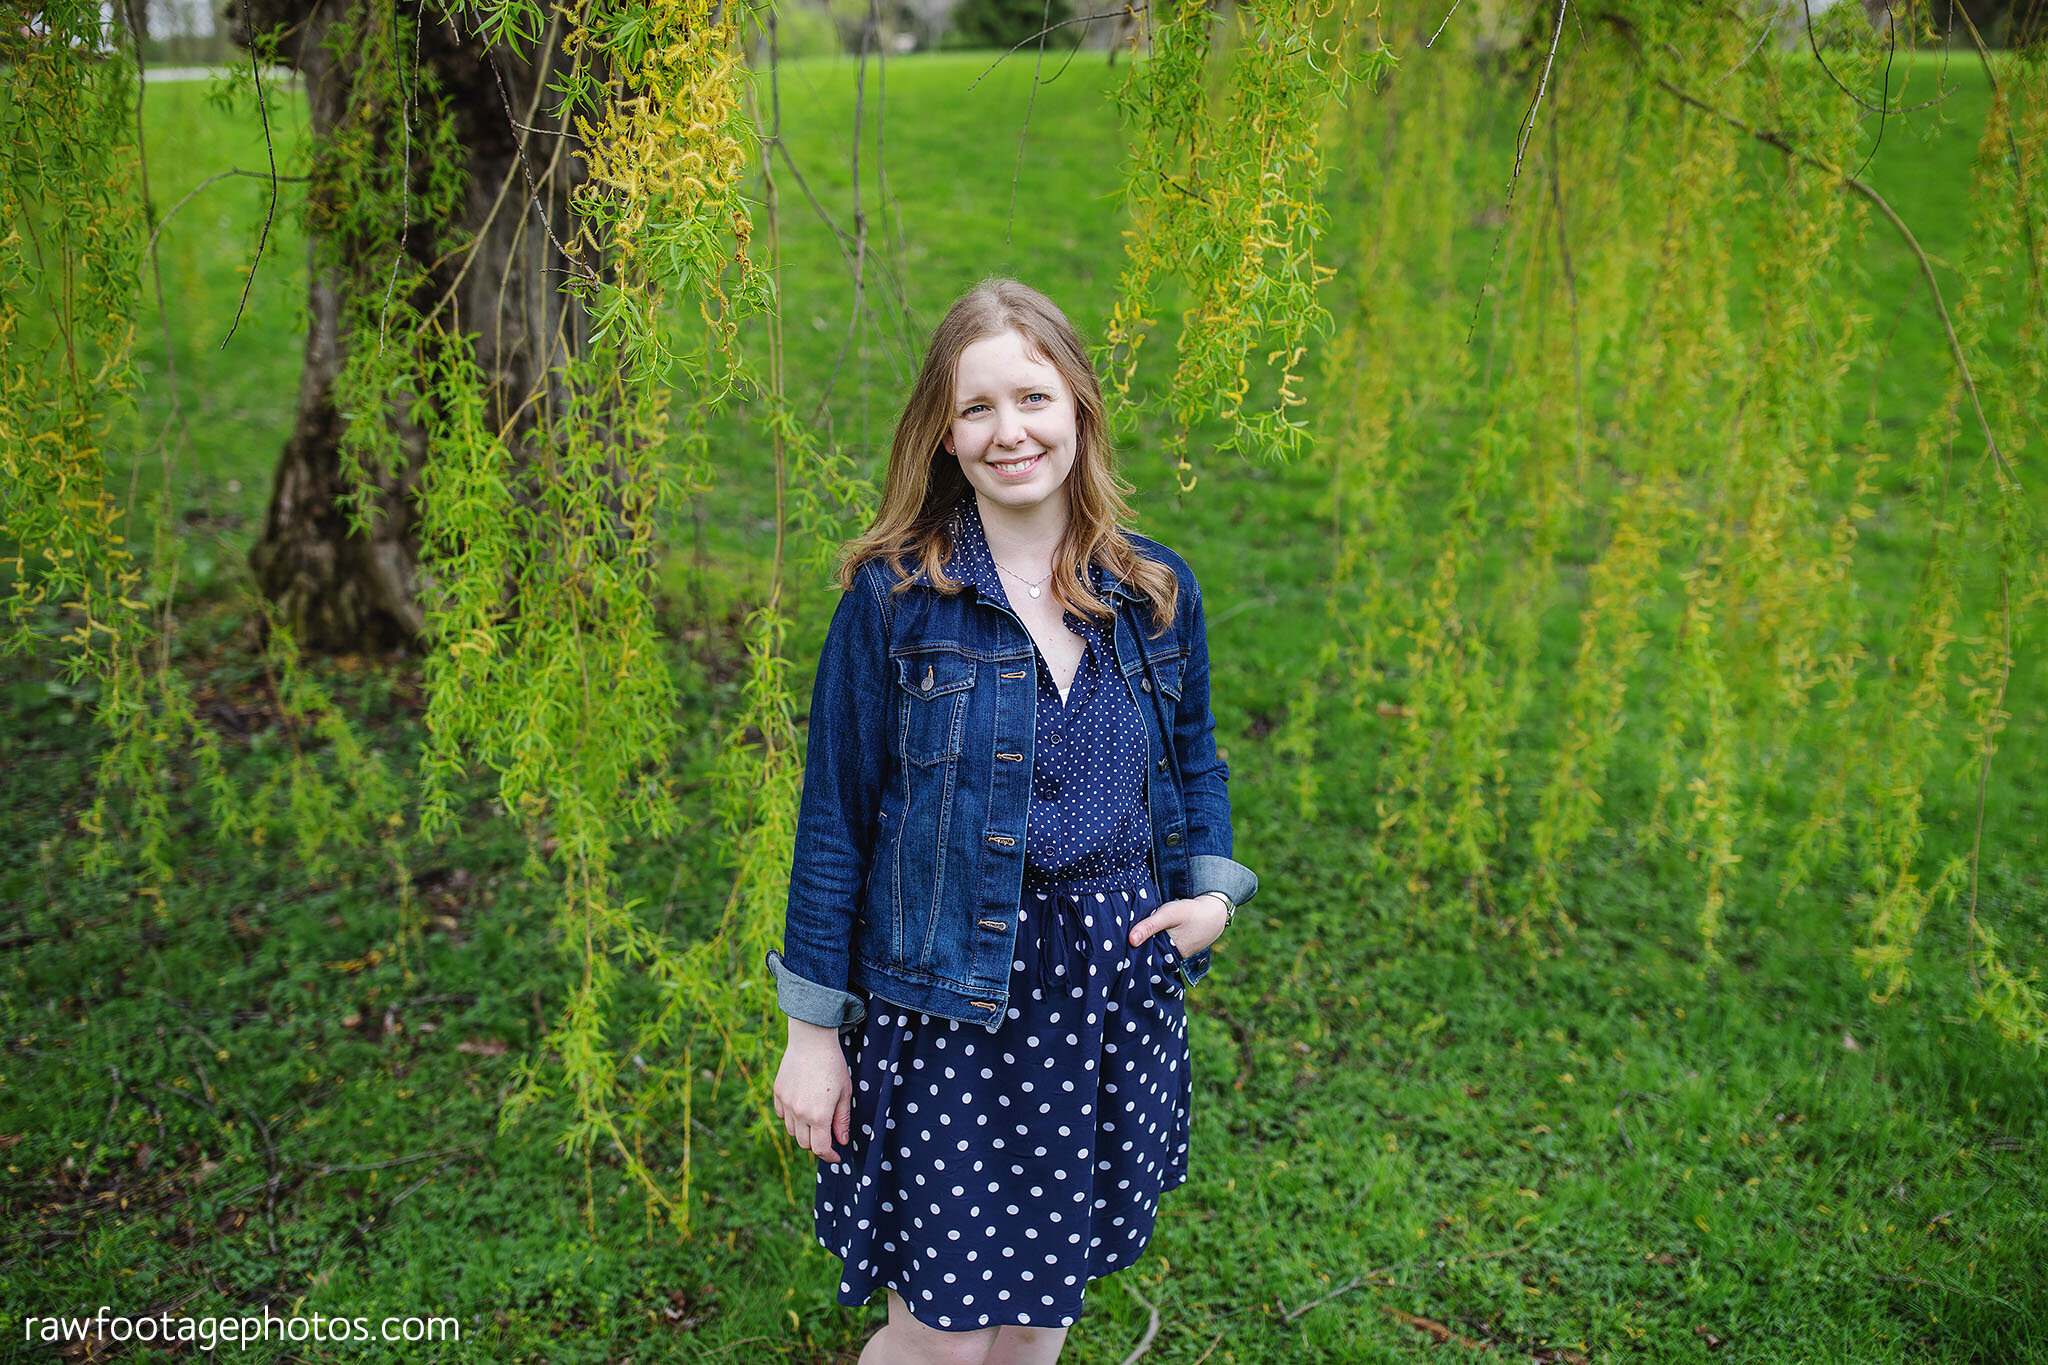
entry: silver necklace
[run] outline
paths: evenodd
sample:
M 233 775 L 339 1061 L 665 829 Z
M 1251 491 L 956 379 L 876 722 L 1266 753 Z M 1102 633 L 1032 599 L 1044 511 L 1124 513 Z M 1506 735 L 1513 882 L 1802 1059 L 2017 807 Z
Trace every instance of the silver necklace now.
M 991 560 L 996 563 L 998 567 L 1009 573 L 1020 581 L 1026 583 L 1029 589 L 1029 596 L 1035 599 L 1042 596 L 1040 585 L 1046 582 L 1053 575 L 1049 573 L 1035 582 L 1024 578 L 1013 570 L 1009 570 L 998 561 L 994 561 L 991 553 Z

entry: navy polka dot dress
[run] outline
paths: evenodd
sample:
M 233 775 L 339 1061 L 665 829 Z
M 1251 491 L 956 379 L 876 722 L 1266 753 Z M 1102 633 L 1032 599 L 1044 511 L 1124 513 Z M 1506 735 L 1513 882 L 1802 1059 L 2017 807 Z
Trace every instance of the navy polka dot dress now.
M 1101 629 L 1070 611 L 1065 620 L 1087 646 L 1065 699 L 1039 656 L 1035 762 L 1026 838 L 1026 870 L 1007 1016 L 995 1032 L 868 999 L 864 1021 L 840 1037 L 853 1082 L 851 1142 L 836 1145 L 842 1161 L 819 1165 L 814 1214 L 818 1239 L 845 1262 L 838 1297 L 847 1306 L 864 1304 L 880 1286 L 894 1288 L 921 1323 L 961 1332 L 1009 1324 L 1061 1328 L 1078 1320 L 1087 1283 L 1137 1261 L 1151 1238 L 1160 1197 L 1187 1179 L 1190 1072 L 1178 954 L 1163 931 L 1132 949 L 1129 930 L 1160 903 L 1147 866 L 1149 831 L 1143 799 L 1146 742 L 1142 716 Z M 984 595 L 1008 606 L 970 493 L 956 525 L 952 570 Z

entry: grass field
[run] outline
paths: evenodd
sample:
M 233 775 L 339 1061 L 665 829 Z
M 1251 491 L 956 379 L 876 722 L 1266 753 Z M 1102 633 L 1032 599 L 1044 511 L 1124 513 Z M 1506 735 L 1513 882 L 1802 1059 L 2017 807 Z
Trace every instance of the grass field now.
M 1167 1199 L 1147 1259 L 1094 1288 L 1065 1360 L 1120 1362 L 1160 1311 L 1147 1361 L 2015 1361 L 2048 1358 L 2048 1088 L 2042 1065 L 1970 1019 L 1953 917 L 1928 924 L 1922 979 L 1900 1004 L 1876 1006 L 1847 952 L 1859 929 L 1840 881 L 1777 909 L 1746 881 L 1731 908 L 1727 965 L 1700 970 L 1689 877 L 1635 855 L 1622 831 L 1595 841 L 1570 895 L 1580 934 L 1550 959 L 1420 931 L 1401 890 L 1370 875 L 1371 775 L 1386 732 L 1338 714 L 1318 733 L 1319 819 L 1297 817 L 1291 768 L 1266 742 L 1316 655 L 1323 625 L 1324 473 L 1219 462 L 1179 498 L 1141 423 L 1124 447 L 1145 530 L 1187 554 L 1208 602 L 1220 740 L 1232 769 L 1237 852 L 1263 883 L 1189 1004 L 1195 1069 L 1192 1181 Z M 295 1345 L 275 1359 L 568 1362 L 851 1361 L 881 1310 L 836 1306 L 837 1261 L 811 1241 L 808 1160 L 706 1083 L 665 1161 L 693 1160 L 694 1241 L 652 1231 L 613 1167 L 586 1172 L 553 1154 L 548 1114 L 500 1138 L 494 1120 L 514 1060 L 552 1020 L 569 968 L 550 930 L 548 888 L 521 879 L 522 846 L 478 791 L 472 828 L 418 866 L 431 926 L 424 955 L 392 957 L 396 891 L 371 860 L 312 878 L 281 852 L 219 846 L 195 811 L 181 832 L 183 878 L 144 895 L 132 874 L 90 880 L 73 870 L 98 742 L 86 697 L 39 672 L 8 675 L 0 763 L 15 834 L 2 853 L 4 1063 L 4 1332 L 38 1313 L 456 1315 L 459 1345 Z M 914 350 L 952 296 L 986 272 L 1012 273 L 1048 289 L 1091 334 L 1108 315 L 1120 262 L 1113 72 L 1085 53 L 1032 97 L 1028 62 L 949 57 L 890 62 L 883 144 L 892 204 L 865 187 L 872 229 L 907 241 L 908 338 L 865 332 L 832 394 L 832 435 L 877 474 Z M 240 177 L 203 189 L 164 233 L 164 288 L 190 439 L 171 466 L 188 604 L 176 650 L 253 787 L 287 756 L 251 645 L 244 560 L 297 395 L 306 247 L 288 212 L 275 224 L 234 342 L 221 350 L 269 191 Z M 731 613 L 761 597 L 772 547 L 772 472 L 737 421 L 716 434 L 726 481 L 675 527 L 670 609 L 691 734 L 680 777 L 701 784 L 736 687 Z M 1986 906 L 2025 944 L 2043 932 L 2041 780 L 2048 699 L 2036 668 L 2018 681 L 1986 830 Z M 1980 73 L 1958 65 L 1962 92 L 1935 111 L 1892 122 L 1869 172 L 1944 263 L 1960 249 L 1969 161 L 1987 98 Z M 831 241 L 784 178 L 785 314 L 799 404 L 814 403 L 846 328 L 851 294 Z M 252 123 L 209 107 L 202 86 L 155 86 L 146 96 L 154 194 L 166 206 L 218 168 L 267 164 Z M 1910 436 L 1947 381 L 1938 335 L 1904 252 L 1876 242 L 1873 285 L 1900 317 L 1890 367 L 1864 376 L 1890 430 Z M 716 923 L 728 887 L 708 818 L 669 845 L 635 847 L 626 891 L 679 940 Z M 820 199 L 844 216 L 853 66 L 834 60 L 785 71 L 781 92 L 795 156 Z M 416 741 L 419 695 L 404 659 L 337 661 L 323 674 L 397 757 Z M 1910 524 L 1870 539 L 1874 618 L 1897 625 L 1918 563 Z M 140 449 L 164 423 L 170 358 L 149 320 Z M 831 606 L 824 584 L 797 583 L 799 695 Z M 1973 812 L 1946 786 L 1931 807 L 1930 861 L 1966 846 Z M 1618 768 L 1651 763 L 1652 725 L 1627 731 Z M 306 119 L 274 107 L 287 173 Z M 1458 249 L 1481 266 L 1491 233 L 1474 225 Z M 153 454 L 131 471 L 145 491 L 163 476 Z

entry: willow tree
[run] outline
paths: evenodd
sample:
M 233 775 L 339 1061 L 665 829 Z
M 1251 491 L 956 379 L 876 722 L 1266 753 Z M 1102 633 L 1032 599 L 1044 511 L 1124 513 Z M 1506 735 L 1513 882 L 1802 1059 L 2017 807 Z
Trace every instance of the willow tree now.
M 767 273 L 746 253 L 753 218 L 738 189 L 755 147 L 741 65 L 742 10 L 686 3 L 553 11 L 528 6 L 250 5 L 245 40 L 306 74 L 315 134 L 307 212 L 313 258 L 306 380 L 255 563 L 281 605 L 273 638 L 287 680 L 296 641 L 349 646 L 420 635 L 431 701 L 415 791 L 397 803 L 391 775 L 311 685 L 285 689 L 335 742 L 295 787 L 282 833 L 305 858 L 337 840 L 383 839 L 401 868 L 407 840 L 436 837 L 455 820 L 450 782 L 480 761 L 498 772 L 498 795 L 552 859 L 569 938 L 592 953 L 557 1040 L 586 1123 L 577 1136 L 631 1150 L 610 1113 L 612 1070 L 594 1051 L 620 934 L 636 932 L 614 895 L 611 851 L 628 830 L 672 831 L 678 812 L 663 765 L 674 748 L 675 698 L 651 617 L 652 548 L 658 510 L 691 478 L 694 443 L 668 440 L 672 384 L 711 406 L 743 382 L 737 320 L 768 303 Z M 105 475 L 104 432 L 133 391 L 133 334 L 156 209 L 141 193 L 134 37 L 111 49 L 96 5 L 51 5 L 46 30 L 9 33 L 8 270 L 10 336 L 38 293 L 55 319 L 57 348 L 10 348 L 7 530 L 23 554 L 10 597 L 16 648 L 47 640 L 54 606 L 74 671 L 100 675 L 110 743 L 90 824 L 101 831 L 125 815 L 151 873 L 165 878 L 162 829 L 173 790 L 164 740 L 180 737 L 197 749 L 221 833 L 265 829 L 266 809 L 225 783 L 216 737 L 199 723 L 182 682 L 148 644 L 170 584 L 143 593 Z
M 303 203 L 311 253 L 305 362 L 291 435 L 280 455 L 267 515 L 251 555 L 258 582 L 304 645 L 323 650 L 377 649 L 415 639 L 426 625 L 418 572 L 421 508 L 418 493 L 433 418 L 414 408 L 444 406 L 429 384 L 427 350 L 445 336 L 469 336 L 471 361 L 484 378 L 482 416 L 503 437 L 513 468 L 529 468 L 569 400 L 563 362 L 587 354 L 593 327 L 584 294 L 557 287 L 584 259 L 569 196 L 586 181 L 587 143 L 560 113 L 535 127 L 548 80 L 572 71 L 571 32 L 558 11 L 536 40 L 492 44 L 457 15 L 422 4 L 367 5 L 353 0 L 254 0 L 233 13 L 238 42 L 300 73 L 310 114 L 312 179 Z M 612 56 L 597 52 L 589 75 L 602 82 Z M 268 101 L 259 79 L 256 94 L 267 131 Z
M 612 865 L 619 840 L 669 834 L 680 817 L 669 772 L 678 708 L 652 623 L 651 551 L 661 510 L 714 477 L 701 418 L 735 391 L 747 393 L 776 462 L 778 524 L 819 564 L 874 492 L 788 411 L 769 276 L 776 250 L 778 113 L 762 109 L 742 53 L 762 52 L 773 83 L 774 15 L 693 0 L 545 7 L 532 0 L 466 5 L 251 1 L 238 35 L 258 56 L 304 74 L 314 130 L 305 214 L 312 259 L 306 375 L 255 562 L 271 597 L 269 654 L 292 722 L 320 728 L 328 743 L 293 760 L 290 799 L 238 791 L 183 681 L 157 648 L 175 555 L 131 558 L 106 470 L 105 432 L 134 397 L 133 344 L 160 210 L 141 191 L 136 34 L 104 31 L 98 7 L 81 1 L 46 8 L 47 32 L 9 33 L 5 245 L 7 336 L 41 303 L 56 320 L 59 347 L 9 351 L 6 530 L 22 551 L 10 596 L 12 648 L 48 647 L 101 684 L 108 739 L 90 826 L 111 861 L 128 831 L 142 877 L 174 877 L 162 831 L 179 796 L 172 750 L 190 748 L 218 835 L 282 842 L 313 866 L 347 842 L 379 841 L 405 885 L 406 849 L 451 827 L 455 779 L 482 765 L 558 887 L 561 935 L 583 969 L 506 1118 L 560 1089 L 573 1097 L 572 1141 L 585 1156 L 604 1145 L 678 1221 L 687 1213 L 641 1155 L 645 1120 L 687 1095 L 696 1045 L 736 1061 L 767 1108 L 762 1052 L 775 1008 L 749 968 L 778 930 L 800 768 L 784 641 L 782 536 L 766 602 L 745 623 L 750 672 L 726 741 L 713 812 L 726 823 L 735 882 L 724 932 L 685 950 L 650 931 L 620 899 Z M 1202 388 L 1223 376 L 1234 428 L 1255 440 L 1299 441 L 1297 381 L 1326 271 L 1314 263 L 1324 113 L 1375 57 L 1348 5 L 1262 0 L 1219 20 L 1200 3 L 1158 17 L 1148 40 L 1164 59 L 1131 66 L 1124 97 L 1139 126 L 1130 204 L 1144 231 L 1114 332 L 1125 381 L 1161 286 L 1192 286 L 1206 317 L 1180 335 L 1174 413 L 1181 430 L 1199 414 Z M 429 698 L 424 752 L 409 779 L 352 737 L 348 721 L 295 662 L 299 644 L 346 647 L 416 637 Z M 626 964 L 655 978 L 665 1003 L 654 1018 L 615 1019 L 612 989 Z M 1276 345 L 1285 355 L 1270 408 L 1248 399 L 1246 375 Z M 765 351 L 741 354 L 737 325 L 751 313 L 765 319 Z M 1204 210 L 1191 216 L 1158 197 L 1168 182 L 1195 188 Z M 1212 72 L 1233 118 L 1218 130 L 1204 114 Z M 739 185 L 758 166 L 764 199 L 749 203 Z M 681 430 L 671 429 L 671 394 L 690 399 Z

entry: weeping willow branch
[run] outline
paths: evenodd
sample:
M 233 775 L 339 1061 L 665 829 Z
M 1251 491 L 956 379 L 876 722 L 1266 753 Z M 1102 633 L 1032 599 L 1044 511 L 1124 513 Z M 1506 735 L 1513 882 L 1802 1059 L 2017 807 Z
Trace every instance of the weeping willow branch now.
M 1979 878 L 1988 781 L 1992 758 L 1997 748 L 1995 727 L 2001 715 L 2012 666 L 2012 618 L 2009 576 L 2002 567 L 1999 577 L 1999 608 L 2003 630 L 2000 655 L 2001 667 L 1996 690 L 1989 713 L 1992 722 L 1986 728 L 1979 766 L 1970 862 L 1970 883 L 1967 922 L 1973 934 L 1982 938 L 1978 917 L 1979 897 Z M 1982 991 L 1976 961 L 1972 959 L 1968 968 L 1972 985 Z
M 1501 225 L 1494 238 L 1488 262 L 1490 270 L 1509 234 L 1514 221 L 1512 209 L 1528 140 L 1548 87 L 1555 63 L 1564 21 L 1570 0 L 1561 0 L 1555 19 L 1552 39 L 1536 91 L 1518 126 L 1518 144 L 1503 203 Z M 1476 333 L 1485 292 L 1483 288 L 1474 299 L 1474 305 L 1466 336 L 1467 345 Z
M 1567 217 L 1561 191 L 1556 123 L 1554 118 L 1547 126 L 1550 152 L 1548 174 L 1561 265 L 1570 303 L 1574 388 L 1574 444 L 1579 457 L 1583 460 L 1585 447 L 1584 381 L 1579 296 L 1567 232 Z
M 2023 486 L 1994 436 L 1973 377 L 1929 259 L 1907 224 L 1874 187 L 1830 162 L 1795 145 L 1782 133 L 1754 126 L 1679 87 L 1652 70 L 1650 80 L 1683 103 L 1704 112 L 1789 157 L 1833 177 L 1838 184 L 1865 197 L 1881 211 L 1915 257 L 1947 337 L 1951 354 L 1970 399 L 1988 448 L 2011 486 L 2017 491 Z M 1610 11 L 1602 11 L 1596 16 L 1617 28 L 1641 57 L 1643 53 L 1631 21 Z
M 2005 139 L 2016 182 L 2015 196 L 2028 250 L 2028 285 L 2030 290 L 2038 289 L 2040 282 L 2040 263 L 2031 205 L 2026 192 L 2025 165 L 2009 120 L 2004 125 Z M 1965 5 L 1956 5 L 1954 11 L 1963 21 L 1970 35 L 1995 101 L 2003 101 L 2005 97 L 1988 50 Z

